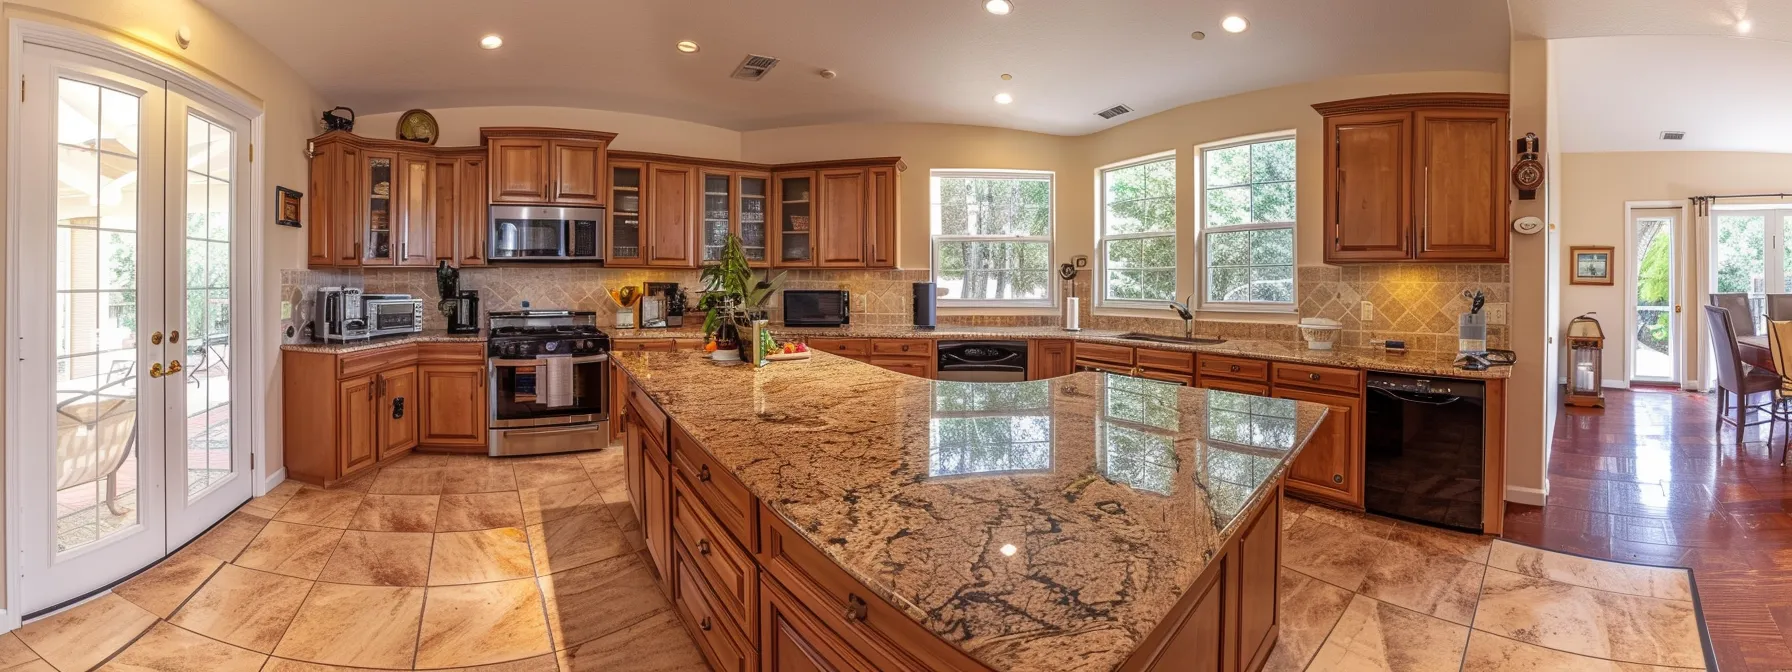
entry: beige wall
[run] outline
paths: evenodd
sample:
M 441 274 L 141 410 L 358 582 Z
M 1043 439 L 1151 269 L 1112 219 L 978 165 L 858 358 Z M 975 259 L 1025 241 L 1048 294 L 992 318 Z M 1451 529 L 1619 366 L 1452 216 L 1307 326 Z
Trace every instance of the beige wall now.
M 1517 358 L 1507 389 L 1506 494 L 1508 500 L 1542 506 L 1547 490 L 1548 449 L 1556 409 L 1550 339 L 1554 321 L 1549 308 L 1555 277 L 1535 270 L 1547 268 L 1557 236 L 1547 225 L 1545 233 L 1511 236 L 1512 295 L 1509 311 L 1510 345 Z M 1552 145 L 1553 109 L 1551 104 L 1549 50 L 1545 40 L 1514 41 L 1511 54 L 1511 135 L 1538 134 L 1546 151 Z M 1511 191 L 1510 217 L 1536 216 L 1552 223 L 1550 202 L 1564 192 L 1552 182 L 1532 200 L 1518 200 L 1516 190 Z
M 562 107 L 499 106 L 431 109 L 443 134 L 437 144 L 441 146 L 471 146 L 480 144 L 480 127 L 525 126 L 597 130 L 619 134 L 612 149 L 651 152 L 725 160 L 742 160 L 742 134 L 737 131 L 685 121 L 630 113 Z M 394 139 L 400 113 L 368 114 L 357 118 L 355 132 L 366 137 Z
M 1623 249 L 1626 244 L 1625 202 L 1666 201 L 1682 207 L 1692 195 L 1782 192 L 1792 180 L 1792 154 L 1733 152 L 1624 152 L 1566 154 L 1563 158 L 1563 253 L 1556 263 L 1567 273 L 1569 266 L 1567 247 L 1575 245 L 1604 245 L 1619 248 L 1617 278 L 1625 278 L 1632 270 Z M 1697 379 L 1693 364 L 1698 363 L 1706 335 L 1702 315 L 1697 307 L 1703 304 L 1699 274 L 1710 272 L 1710 266 L 1698 263 L 1709 251 L 1708 231 L 1694 231 L 1690 217 L 1683 217 L 1678 230 L 1681 240 L 1674 250 L 1680 257 L 1677 301 L 1686 309 L 1681 314 L 1682 359 L 1686 378 Z M 1609 339 L 1603 354 L 1603 377 L 1610 382 L 1625 379 L 1629 353 L 1624 338 L 1627 285 L 1621 282 L 1610 286 L 1564 285 L 1560 313 L 1562 321 L 1595 310 Z M 1747 201 L 1724 201 L 1731 205 Z

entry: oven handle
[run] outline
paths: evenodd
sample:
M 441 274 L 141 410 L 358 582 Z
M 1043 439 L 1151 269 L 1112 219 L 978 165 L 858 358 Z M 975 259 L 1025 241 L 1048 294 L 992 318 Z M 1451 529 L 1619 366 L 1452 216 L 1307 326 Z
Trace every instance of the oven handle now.
M 536 436 L 588 432 L 594 428 L 590 425 L 583 425 L 573 427 L 555 427 L 536 429 L 512 428 L 502 430 L 507 434 L 516 435 Z
M 1418 398 L 1405 396 L 1398 392 L 1393 391 L 1380 388 L 1368 388 L 1374 391 L 1400 401 L 1438 406 L 1448 405 L 1464 398 L 1460 396 L 1450 396 L 1440 401 L 1434 401 Z
M 489 360 L 491 365 L 495 367 L 529 367 L 545 365 L 545 359 L 552 359 L 552 356 L 532 359 L 513 359 L 493 358 Z M 585 364 L 609 361 L 607 353 L 580 357 L 572 357 L 572 364 Z

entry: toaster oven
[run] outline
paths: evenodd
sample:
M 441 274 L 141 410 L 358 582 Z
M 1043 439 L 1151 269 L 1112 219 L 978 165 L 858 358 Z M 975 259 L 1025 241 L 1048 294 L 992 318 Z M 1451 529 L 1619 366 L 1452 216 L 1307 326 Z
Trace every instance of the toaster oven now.
M 362 301 L 368 335 L 373 337 L 389 335 L 415 333 L 423 331 L 423 300 L 400 294 L 364 294 Z

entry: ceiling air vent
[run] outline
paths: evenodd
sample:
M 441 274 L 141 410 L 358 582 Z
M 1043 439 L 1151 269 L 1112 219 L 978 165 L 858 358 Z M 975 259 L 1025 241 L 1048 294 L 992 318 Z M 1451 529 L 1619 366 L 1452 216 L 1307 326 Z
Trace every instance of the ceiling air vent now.
M 1104 119 L 1112 119 L 1119 116 L 1130 113 L 1134 110 L 1127 105 L 1121 104 L 1095 113 Z
M 1686 134 L 1682 131 L 1662 131 L 1659 136 L 1661 140 L 1683 140 Z
M 779 59 L 773 57 L 749 54 L 731 75 L 733 78 L 751 81 L 757 81 L 763 78 L 767 72 L 779 63 Z

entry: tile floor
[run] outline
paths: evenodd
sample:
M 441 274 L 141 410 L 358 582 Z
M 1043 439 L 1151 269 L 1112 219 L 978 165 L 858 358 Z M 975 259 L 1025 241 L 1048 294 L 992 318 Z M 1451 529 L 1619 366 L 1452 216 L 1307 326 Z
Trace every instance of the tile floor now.
M 504 672 L 705 669 L 700 655 L 654 583 L 626 495 L 619 450 L 523 459 L 417 455 L 331 491 L 288 483 L 252 501 L 176 555 L 92 601 L 0 636 L 0 672 L 75 672 L 95 668 L 120 669 L 321 672 L 333 669 L 485 669 Z M 1658 670 L 1704 667 L 1687 572 L 1595 561 L 1291 501 L 1284 521 L 1283 630 L 1267 670 Z

